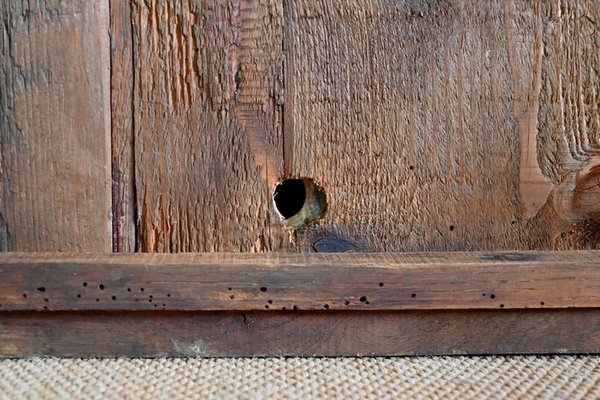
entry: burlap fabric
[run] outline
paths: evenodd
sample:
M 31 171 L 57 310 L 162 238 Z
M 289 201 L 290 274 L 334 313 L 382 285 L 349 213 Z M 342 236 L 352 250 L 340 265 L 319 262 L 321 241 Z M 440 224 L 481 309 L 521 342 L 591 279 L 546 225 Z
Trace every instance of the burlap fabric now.
M 600 356 L 554 356 L 547 357 L 427 357 L 405 358 L 370 358 L 208 359 L 48 359 L 38 358 L 0 361 L 0 399 L 52 399 L 84 398 L 101 399 L 271 399 L 276 398 L 307 399 L 316 398 L 365 399 L 398 398 L 513 399 L 589 399 L 600 398 Z

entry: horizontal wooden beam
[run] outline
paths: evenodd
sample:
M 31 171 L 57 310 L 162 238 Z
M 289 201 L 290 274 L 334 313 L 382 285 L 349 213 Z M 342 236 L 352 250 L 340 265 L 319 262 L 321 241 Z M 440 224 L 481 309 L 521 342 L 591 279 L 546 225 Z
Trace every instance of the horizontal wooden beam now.
M 110 357 L 119 356 L 142 357 L 187 356 L 359 356 L 372 355 L 387 356 L 396 355 L 586 353 L 600 353 L 600 309 L 582 309 L 564 310 L 482 310 L 460 311 L 316 311 L 190 312 L 156 311 L 124 312 L 0 312 L 0 357 L 47 356 L 78 357 Z
M 570 251 L 564 252 L 382 253 L 372 254 L 351 253 L 337 254 L 128 254 L 82 255 L 15 253 L 0 254 L 0 310 L 113 311 L 167 310 L 182 311 L 332 310 L 432 310 L 568 308 L 600 308 L 600 251 Z

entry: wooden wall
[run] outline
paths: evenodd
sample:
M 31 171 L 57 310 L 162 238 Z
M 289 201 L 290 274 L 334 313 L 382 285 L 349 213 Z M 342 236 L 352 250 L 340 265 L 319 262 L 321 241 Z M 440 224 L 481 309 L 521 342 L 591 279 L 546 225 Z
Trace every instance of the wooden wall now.
M 325 250 L 406 251 L 600 248 L 600 3 L 594 0 L 458 0 L 286 1 L 282 0 L 170 1 L 109 0 L 26 3 L 10 0 L 0 3 L 0 182 L 0 249 L 9 250 L 188 252 L 207 251 L 321 251 Z M 321 223 L 296 232 L 285 231 L 273 205 L 272 191 L 281 177 L 310 177 L 327 192 L 327 211 Z
M 3 251 L 70 251 L 74 252 L 111 251 L 110 109 L 109 4 L 105 1 L 76 0 L 65 2 L 46 0 L 31 2 L 10 0 L 0 2 L 0 246 Z

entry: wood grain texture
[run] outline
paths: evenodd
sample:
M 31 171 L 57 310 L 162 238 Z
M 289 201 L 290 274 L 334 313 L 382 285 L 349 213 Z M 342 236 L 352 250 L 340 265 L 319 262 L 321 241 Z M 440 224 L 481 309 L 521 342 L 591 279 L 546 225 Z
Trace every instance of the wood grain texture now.
M 573 252 L 437 253 L 311 254 L 217 254 L 213 253 L 165 255 L 158 254 L 80 255 L 59 255 L 19 253 L 0 255 L 0 310 L 189 310 L 193 311 L 250 310 L 420 310 L 475 309 L 570 308 L 600 307 L 600 253 L 591 251 Z
M 286 174 L 314 178 L 327 192 L 328 212 L 320 225 L 299 233 L 298 250 L 307 250 L 318 240 L 340 238 L 365 251 L 402 251 L 597 248 L 600 244 L 598 172 L 598 109 L 599 33 L 595 26 L 600 17 L 597 1 L 442 1 L 378 0 L 365 2 L 290 1 L 285 3 L 286 102 L 285 133 Z
M 544 20 L 545 56 L 542 60 L 542 72 L 545 77 L 540 93 L 540 102 L 546 106 L 540 108 L 539 121 L 538 150 L 540 164 L 544 173 L 552 182 L 554 186 L 549 200 L 564 225 L 570 225 L 569 229 L 557 235 L 557 247 L 568 248 L 600 247 L 600 55 L 598 51 L 600 44 L 600 32 L 597 28 L 597 23 L 600 19 L 600 4 L 596 1 L 564 1 L 544 3 Z
M 133 136 L 133 86 L 134 82 L 133 67 L 133 28 L 131 18 L 132 0 L 110 0 L 111 40 L 111 119 L 112 207 L 112 218 L 113 226 L 112 247 L 114 252 L 127 252 L 136 250 L 135 179 L 135 162 L 133 154 L 134 147 Z
M 600 310 L 553 310 L 417 312 L 264 312 L 234 313 L 152 312 L 113 313 L 89 312 L 78 313 L 58 312 L 0 312 L 0 357 L 49 356 L 74 357 L 113 357 L 117 356 L 144 357 L 287 356 L 349 356 L 523 354 L 566 353 L 600 353 Z M 127 332 L 116 339 L 115 332 Z
M 134 29 L 134 131 L 135 187 L 137 207 L 137 246 L 141 251 L 164 252 L 199 251 L 264 251 L 281 246 L 285 236 L 273 208 L 271 194 L 277 177 L 282 174 L 281 111 L 283 98 L 282 7 L 279 1 L 228 1 L 216 3 L 210 1 L 190 0 L 176 3 L 162 0 L 150 2 L 135 2 L 132 14 Z
M 0 2 L 0 177 L 2 188 L 0 199 L 0 249 L 6 251 L 50 251 L 97 252 L 110 250 L 110 161 L 109 48 L 109 17 L 108 2 L 82 0 L 63 2 L 46 1 L 26 2 L 14 0 Z

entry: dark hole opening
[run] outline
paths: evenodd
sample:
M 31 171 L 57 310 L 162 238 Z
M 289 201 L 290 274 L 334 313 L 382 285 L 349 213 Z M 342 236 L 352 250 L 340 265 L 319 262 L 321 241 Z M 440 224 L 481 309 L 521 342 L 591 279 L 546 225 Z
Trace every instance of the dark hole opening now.
M 290 218 L 299 212 L 303 207 L 306 197 L 306 191 L 303 179 L 287 179 L 276 186 L 274 197 L 275 204 L 280 214 L 286 219 Z
M 325 212 L 326 208 L 326 196 L 324 190 L 317 185 L 311 178 L 295 178 L 293 179 L 287 179 L 278 184 L 275 188 L 273 196 L 274 205 L 280 215 L 283 219 L 284 226 L 291 229 L 301 229 L 311 224 L 321 218 Z

